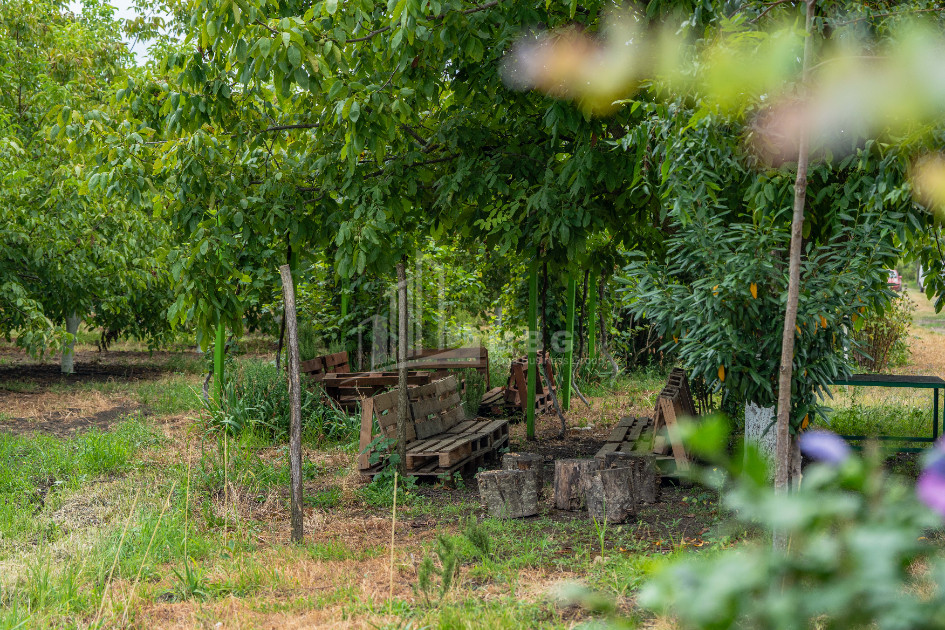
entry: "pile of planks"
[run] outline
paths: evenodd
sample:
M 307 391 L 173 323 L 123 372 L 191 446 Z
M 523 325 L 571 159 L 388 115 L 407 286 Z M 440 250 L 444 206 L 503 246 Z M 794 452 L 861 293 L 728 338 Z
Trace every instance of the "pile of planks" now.
M 463 409 L 457 379 L 451 376 L 428 384 L 408 389 L 407 449 L 406 464 L 408 474 L 418 476 L 437 476 L 451 473 L 464 466 L 477 466 L 509 441 L 508 421 L 502 420 L 467 419 Z M 391 440 L 396 440 L 398 413 L 397 407 L 398 391 L 391 391 L 365 400 L 363 404 L 360 443 L 359 468 L 363 475 L 374 476 L 383 466 L 383 461 L 371 465 L 369 448 L 374 438 L 374 422 L 375 416 L 382 435 Z M 387 457 L 385 453 L 379 453 L 382 460 Z
M 490 389 L 489 361 L 488 350 L 482 346 L 476 347 L 440 348 L 432 348 L 415 350 L 407 355 L 407 368 L 411 370 L 433 370 L 433 380 L 439 380 L 449 376 L 449 370 L 462 369 L 474 369 L 483 377 L 486 391 Z
M 391 371 L 350 372 L 347 352 L 322 356 L 300 363 L 300 371 L 312 381 L 321 384 L 327 395 L 337 402 L 345 411 L 356 412 L 362 399 L 387 390 L 398 385 L 398 372 Z M 407 375 L 408 386 L 430 384 L 434 379 L 433 373 L 424 371 L 410 371 Z
M 513 359 L 510 365 L 510 372 L 506 385 L 502 387 L 496 387 L 486 392 L 480 405 L 481 412 L 498 415 L 512 411 L 525 412 L 527 392 L 527 357 Z M 549 388 L 554 386 L 554 366 L 550 355 L 544 352 L 537 352 L 537 374 L 535 404 L 536 415 L 552 411 L 553 402 Z M 546 383 L 546 371 L 552 380 L 551 384 Z

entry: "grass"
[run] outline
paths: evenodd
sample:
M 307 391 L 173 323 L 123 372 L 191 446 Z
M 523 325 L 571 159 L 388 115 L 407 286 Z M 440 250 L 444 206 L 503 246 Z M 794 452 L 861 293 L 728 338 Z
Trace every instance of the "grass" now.
M 556 522 L 547 518 L 511 522 L 488 519 L 478 527 L 489 538 L 491 550 L 486 554 L 462 534 L 469 515 L 480 510 L 474 494 L 461 487 L 451 491 L 399 486 L 394 598 L 388 596 L 391 488 L 383 484 L 359 485 L 352 472 L 350 443 L 356 436 L 356 425 L 337 418 L 316 419 L 305 428 L 303 470 L 306 501 L 306 537 L 303 545 L 288 545 L 287 445 L 260 427 L 226 439 L 199 421 L 184 434 L 173 424 L 168 438 L 160 438 L 147 425 L 151 417 L 121 420 L 111 431 L 92 431 L 66 438 L 0 436 L 0 627 L 79 627 L 98 626 L 213 625 L 219 619 L 249 627 L 294 622 L 305 625 L 342 621 L 379 627 L 514 628 L 523 627 L 568 628 L 587 615 L 561 606 L 545 595 L 562 577 L 578 578 L 621 597 L 631 592 L 653 566 L 646 560 L 660 553 L 639 544 L 640 530 L 609 526 L 605 536 L 607 562 L 594 562 L 601 549 L 592 522 Z M 87 391 L 110 401 L 132 399 L 160 418 L 200 410 L 192 390 L 201 379 L 182 362 L 179 370 L 155 380 L 59 385 L 45 394 L 51 402 L 69 400 Z M 438 533 L 453 542 L 460 561 L 458 579 L 441 600 L 427 602 L 416 595 L 416 563 L 431 552 Z M 648 373 L 599 386 L 613 414 L 620 405 L 639 404 L 662 385 L 659 375 Z M 338 439 L 326 439 L 329 422 L 337 422 Z M 250 370 L 269 371 L 256 360 Z M 200 356 L 186 360 L 198 366 Z

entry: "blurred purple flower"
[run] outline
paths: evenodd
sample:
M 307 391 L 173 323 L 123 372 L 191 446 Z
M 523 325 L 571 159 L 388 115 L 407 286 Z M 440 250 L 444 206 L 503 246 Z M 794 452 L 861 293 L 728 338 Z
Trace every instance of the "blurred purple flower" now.
M 931 461 L 925 468 L 918 478 L 916 489 L 918 498 L 935 512 L 945 517 L 945 443 L 940 443 L 936 453 Z
M 834 465 L 838 465 L 848 458 L 851 452 L 849 445 L 839 436 L 831 432 L 816 430 L 803 433 L 799 439 L 799 447 L 803 454 L 813 459 Z

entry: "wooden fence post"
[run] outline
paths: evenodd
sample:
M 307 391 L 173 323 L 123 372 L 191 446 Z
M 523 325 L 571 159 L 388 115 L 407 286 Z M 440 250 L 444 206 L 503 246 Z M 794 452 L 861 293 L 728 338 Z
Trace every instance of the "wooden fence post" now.
M 291 541 L 300 543 L 303 538 L 303 509 L 301 458 L 301 404 L 298 335 L 294 285 L 290 265 L 284 265 L 280 267 L 285 305 L 286 328 L 288 335 L 288 355 L 287 360 L 290 401 L 290 442 L 289 449 L 290 471 L 291 522 Z

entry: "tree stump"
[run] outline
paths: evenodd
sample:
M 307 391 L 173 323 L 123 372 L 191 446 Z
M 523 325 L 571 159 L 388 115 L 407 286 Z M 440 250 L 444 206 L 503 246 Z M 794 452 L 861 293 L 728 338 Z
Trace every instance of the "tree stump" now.
M 502 464 L 504 470 L 518 470 L 527 472 L 535 476 L 536 486 L 540 497 L 542 495 L 543 483 L 543 459 L 540 455 L 529 453 L 514 453 L 510 452 L 502 455 Z
M 587 505 L 590 516 L 597 521 L 605 521 L 609 523 L 626 523 L 636 515 L 637 500 L 633 482 L 634 470 L 630 468 L 612 468 L 592 472 L 587 492 Z
M 599 469 L 599 461 L 592 459 L 567 459 L 555 461 L 554 481 L 555 503 L 556 509 L 575 511 L 583 509 L 586 505 L 586 496 L 591 474 Z
M 653 455 L 623 453 L 615 452 L 604 455 L 602 462 L 602 469 L 619 468 L 631 468 L 633 472 L 632 479 L 637 499 L 643 503 L 654 503 L 659 502 L 661 481 L 661 475 Z
M 538 490 L 535 473 L 530 471 L 514 470 L 481 471 L 477 476 L 480 496 L 492 517 L 507 519 L 531 516 L 538 513 Z

